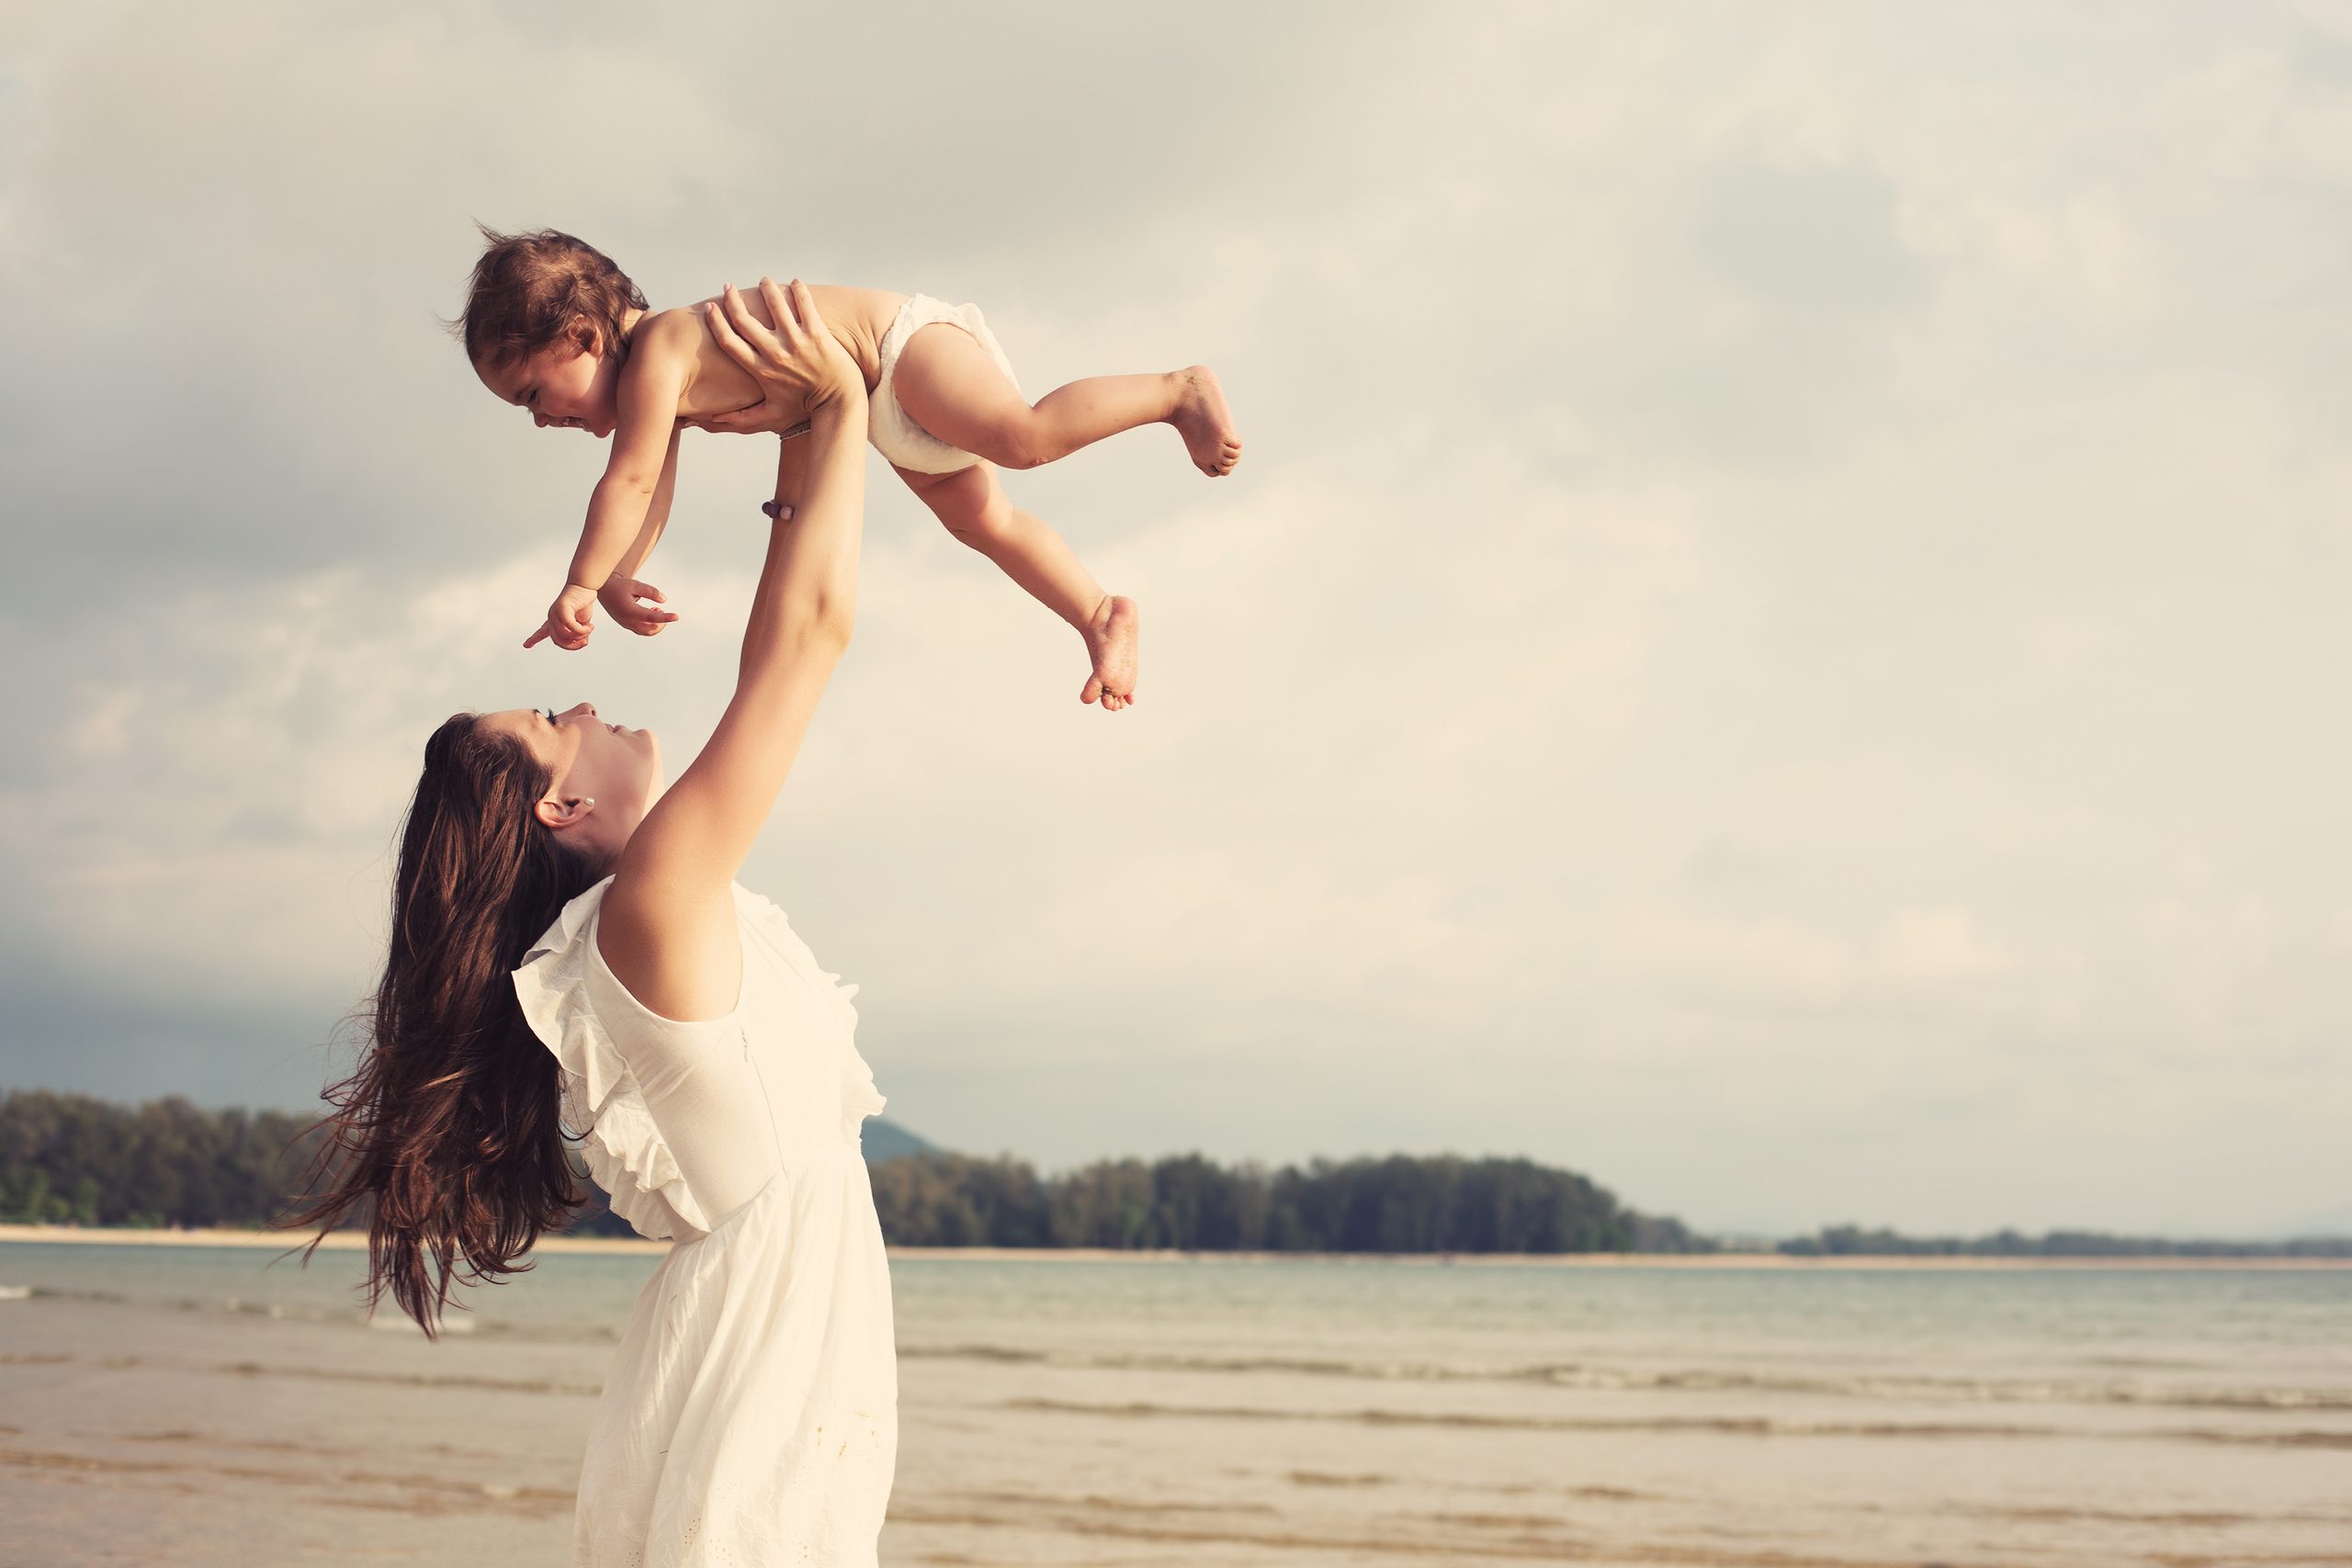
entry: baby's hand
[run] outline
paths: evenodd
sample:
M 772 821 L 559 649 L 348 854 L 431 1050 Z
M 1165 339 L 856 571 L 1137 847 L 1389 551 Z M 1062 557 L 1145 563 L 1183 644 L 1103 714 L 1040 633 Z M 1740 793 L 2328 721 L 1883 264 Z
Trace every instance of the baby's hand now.
M 657 635 L 666 625 L 678 619 L 677 615 L 662 607 L 666 600 L 659 589 L 650 584 L 616 574 L 596 595 L 619 626 L 643 637 Z
M 592 630 L 591 617 L 597 592 L 579 584 L 569 583 L 551 604 L 542 626 L 525 640 L 526 649 L 544 639 L 553 640 L 559 648 L 575 651 L 584 647 Z

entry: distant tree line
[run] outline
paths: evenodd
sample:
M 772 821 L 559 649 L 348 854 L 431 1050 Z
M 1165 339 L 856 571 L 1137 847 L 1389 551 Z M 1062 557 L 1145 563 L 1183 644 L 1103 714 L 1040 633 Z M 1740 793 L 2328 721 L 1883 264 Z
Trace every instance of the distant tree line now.
M 871 1162 L 873 1191 L 886 1237 L 896 1245 L 1368 1253 L 1713 1252 L 1720 1245 L 1672 1219 L 1637 1213 L 1581 1175 L 1523 1159 L 1390 1156 L 1279 1167 L 1222 1166 L 1199 1155 L 1102 1161 L 1059 1175 L 1042 1176 L 1026 1161 L 930 1151 Z M 0 1222 L 135 1226 L 259 1226 L 280 1215 L 300 1186 L 316 1147 L 313 1118 L 277 1111 L 206 1111 L 175 1097 L 127 1107 L 88 1097 L 37 1091 L 0 1091 Z M 2177 1241 L 2075 1231 L 1924 1239 L 1847 1224 L 1778 1245 L 1794 1256 L 1965 1256 L 2025 1258 L 2352 1256 L 2352 1237 L 2265 1243 Z M 632 1234 L 585 1179 L 571 1229 L 588 1234 Z
M 1849 1224 L 1826 1227 L 1813 1235 L 1781 1242 L 1779 1251 L 1794 1256 L 1887 1256 L 2083 1258 L 2125 1257 L 2238 1258 L 2301 1257 L 2333 1258 L 2352 1257 L 2352 1237 L 2319 1237 L 2274 1242 L 2238 1242 L 2161 1239 L 2064 1229 L 2032 1236 L 2010 1229 L 1978 1237 L 1911 1237 L 1885 1228 L 1868 1229 Z
M 1582 1176 L 1525 1160 L 1391 1157 L 1280 1168 L 1223 1167 L 1198 1155 L 1100 1162 L 1059 1176 L 1040 1176 L 1028 1162 L 930 1151 L 873 1164 L 873 1188 L 886 1238 L 896 1244 L 1349 1252 L 1498 1252 L 1690 1251 L 1712 1246 L 1675 1221 L 1638 1214 Z M 144 1226 L 266 1225 L 297 1190 L 316 1147 L 312 1119 L 277 1111 L 203 1111 L 176 1097 L 128 1107 L 80 1095 L 0 1091 L 0 1222 Z M 594 1187 L 582 1180 L 584 1201 L 571 1228 L 591 1234 L 629 1234 Z
M 87 1096 L 29 1090 L 0 1092 L 0 1222 L 142 1227 L 251 1227 L 269 1225 L 300 1191 L 322 1137 L 313 1117 L 273 1111 L 203 1110 L 176 1096 L 127 1107 Z M 582 1179 L 583 1201 L 571 1228 L 629 1235 L 628 1224 L 611 1214 L 605 1195 Z
M 875 1167 L 873 1190 L 886 1236 L 897 1245 L 1370 1253 L 1550 1253 L 1710 1250 L 1713 1246 L 1674 1220 L 1638 1214 L 1582 1176 L 1522 1159 L 1388 1156 L 1268 1169 L 1251 1163 L 1227 1168 L 1199 1155 L 1099 1162 L 1061 1175 L 1042 1177 L 1025 1161 L 928 1152 Z
M 87 1097 L 39 1091 L 0 1092 L 0 1221 L 137 1226 L 260 1225 L 278 1212 L 311 1153 L 310 1119 L 277 1111 L 205 1111 L 175 1097 L 127 1107 Z

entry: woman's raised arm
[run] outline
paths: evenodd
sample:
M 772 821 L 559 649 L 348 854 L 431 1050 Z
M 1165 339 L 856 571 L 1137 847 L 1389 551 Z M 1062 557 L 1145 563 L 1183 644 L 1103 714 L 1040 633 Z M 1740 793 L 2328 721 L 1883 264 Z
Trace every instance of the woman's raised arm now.
M 801 494 L 781 497 L 743 641 L 736 691 L 709 742 L 638 827 L 623 853 L 600 916 L 599 948 L 617 978 L 649 1009 L 669 1018 L 686 1020 L 723 1016 L 734 1007 L 740 985 L 740 953 L 730 884 L 776 799 L 831 675 L 850 639 L 854 613 L 864 493 L 866 396 L 860 372 L 820 319 L 807 287 L 796 280 L 788 296 L 763 278 L 761 292 L 776 326 L 772 333 L 752 317 L 731 285 L 710 316 L 714 339 L 763 383 L 768 405 L 804 412 L 808 423 Z

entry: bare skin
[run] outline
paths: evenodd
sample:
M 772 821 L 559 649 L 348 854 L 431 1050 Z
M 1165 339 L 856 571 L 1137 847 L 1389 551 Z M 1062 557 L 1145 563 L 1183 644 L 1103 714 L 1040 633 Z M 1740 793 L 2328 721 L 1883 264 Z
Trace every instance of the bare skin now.
M 1204 474 L 1223 478 L 1238 464 L 1242 446 L 1216 374 L 1202 365 L 1167 373 L 1098 377 L 1069 383 L 1031 404 L 971 333 L 944 322 L 914 332 L 897 360 L 893 392 L 906 414 L 931 434 L 984 461 L 945 476 L 895 470 L 956 537 L 978 550 L 1081 635 L 1091 665 L 1080 699 L 1115 712 L 1134 704 L 1141 619 L 1133 600 L 1108 594 L 1052 528 L 1005 500 L 997 468 L 1034 468 L 1123 431 L 1149 423 L 1171 424 Z M 676 619 L 660 591 L 636 577 L 666 525 L 675 479 L 678 432 L 686 425 L 723 432 L 775 427 L 760 405 L 760 384 L 717 345 L 707 327 L 718 300 L 693 308 L 628 314 L 626 365 L 601 351 L 594 326 L 582 322 L 565 341 L 514 365 L 476 367 L 492 392 L 531 412 L 540 427 L 582 428 L 615 444 L 605 474 L 597 485 L 565 588 L 525 647 L 548 639 L 567 649 L 584 647 L 599 601 L 629 631 L 650 637 Z M 869 396 L 880 381 L 880 344 L 907 297 L 886 291 L 820 286 L 810 290 L 821 316 L 864 378 Z M 797 464 L 788 435 L 778 482 L 790 494 Z M 736 298 L 762 327 L 775 329 L 760 302 Z

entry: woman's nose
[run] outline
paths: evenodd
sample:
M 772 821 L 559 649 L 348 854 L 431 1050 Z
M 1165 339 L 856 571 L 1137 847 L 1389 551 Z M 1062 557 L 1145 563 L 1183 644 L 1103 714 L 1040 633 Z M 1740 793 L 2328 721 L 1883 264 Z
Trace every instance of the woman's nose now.
M 533 417 L 536 427 L 545 429 L 553 422 L 543 412 L 535 412 Z

